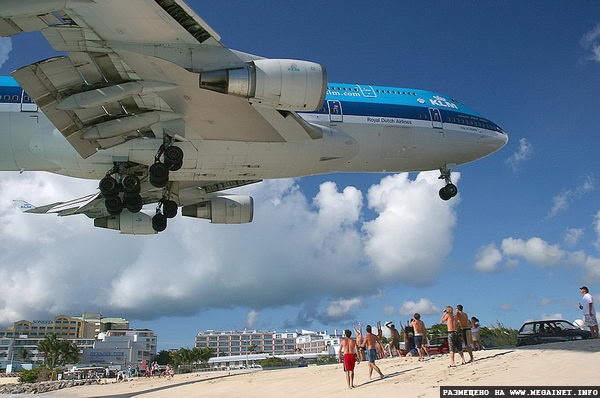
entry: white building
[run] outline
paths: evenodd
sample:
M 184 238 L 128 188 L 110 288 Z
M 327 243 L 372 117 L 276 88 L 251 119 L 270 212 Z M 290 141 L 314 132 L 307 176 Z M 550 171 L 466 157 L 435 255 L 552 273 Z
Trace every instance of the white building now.
M 157 339 L 155 333 L 148 329 L 130 329 L 126 330 L 109 330 L 106 334 L 100 333 L 99 340 L 94 342 L 93 347 L 84 349 L 81 363 L 86 364 L 116 366 L 125 367 L 129 365 L 143 367 L 144 361 L 149 362 L 156 356 Z
M 200 348 L 206 347 L 214 349 L 215 356 L 233 356 L 260 353 L 275 355 L 291 354 L 295 353 L 297 333 L 293 332 L 265 332 L 253 330 L 235 331 L 225 331 L 206 330 L 197 333 L 195 340 L 195 347 Z
M 300 354 L 307 354 L 311 353 L 323 355 L 335 355 L 339 350 L 342 336 L 337 335 L 337 331 L 332 335 L 327 334 L 327 332 L 316 332 L 303 330 L 296 340 L 296 352 Z

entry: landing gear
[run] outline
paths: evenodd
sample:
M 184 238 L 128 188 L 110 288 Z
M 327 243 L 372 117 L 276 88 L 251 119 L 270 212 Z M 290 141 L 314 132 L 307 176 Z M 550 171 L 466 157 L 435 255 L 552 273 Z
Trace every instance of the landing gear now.
M 140 194 L 141 184 L 140 179 L 135 175 L 131 173 L 132 166 L 128 163 L 117 163 L 112 169 L 108 171 L 105 177 L 100 180 L 99 185 L 100 192 L 104 198 L 106 208 L 108 213 L 112 215 L 118 215 L 125 208 L 132 213 L 137 213 L 143 208 L 143 200 Z
M 439 195 L 441 199 L 445 201 L 449 200 L 455 196 L 456 196 L 458 192 L 458 188 L 452 183 L 451 178 L 451 170 L 446 166 L 440 169 L 441 172 L 440 179 L 445 179 L 446 185 L 439 190 Z
M 162 188 L 166 186 L 169 180 L 169 172 L 178 170 L 182 167 L 184 154 L 182 149 L 174 145 L 173 144 L 173 140 L 170 136 L 165 136 L 165 142 L 160 147 L 155 157 L 155 162 L 150 166 L 148 171 L 150 183 L 155 187 Z M 163 156 L 163 162 L 159 159 Z
M 161 232 L 165 230 L 167 226 L 167 219 L 174 218 L 177 214 L 178 209 L 178 205 L 175 201 L 163 198 L 158 203 L 155 216 L 153 216 L 152 221 L 152 225 L 153 229 L 157 232 Z

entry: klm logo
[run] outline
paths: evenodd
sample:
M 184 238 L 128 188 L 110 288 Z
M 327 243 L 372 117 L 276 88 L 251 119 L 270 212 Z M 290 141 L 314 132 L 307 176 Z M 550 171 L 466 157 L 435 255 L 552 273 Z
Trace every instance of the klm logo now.
M 293 72 L 300 72 L 300 69 L 298 68 L 296 64 L 292 64 L 288 69 L 288 71 Z
M 453 103 L 448 101 L 444 98 L 436 95 L 434 98 L 429 100 L 432 105 L 437 106 L 458 109 L 457 105 Z

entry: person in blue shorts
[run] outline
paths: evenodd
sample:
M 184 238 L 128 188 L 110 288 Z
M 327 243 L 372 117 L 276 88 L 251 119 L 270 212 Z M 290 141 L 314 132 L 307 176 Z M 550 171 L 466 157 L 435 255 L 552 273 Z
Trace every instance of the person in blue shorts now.
M 366 347 L 366 358 L 368 362 L 369 368 L 369 378 L 371 379 L 374 368 L 379 374 L 381 379 L 385 378 L 379 367 L 374 363 L 377 358 L 377 344 L 383 349 L 382 344 L 378 336 L 372 333 L 372 329 L 371 325 L 366 325 L 366 334 L 363 339 L 363 343 Z

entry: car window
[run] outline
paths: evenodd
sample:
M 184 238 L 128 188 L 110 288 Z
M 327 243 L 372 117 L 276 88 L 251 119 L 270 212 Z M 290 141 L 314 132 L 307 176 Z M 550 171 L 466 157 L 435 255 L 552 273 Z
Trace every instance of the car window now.
M 568 322 L 564 321 L 559 321 L 561 322 L 556 322 L 555 325 L 556 327 L 561 329 L 562 330 L 567 330 L 576 329 L 573 325 Z
M 524 334 L 531 334 L 535 333 L 534 328 L 534 324 L 532 323 L 528 323 L 523 325 L 519 333 Z

